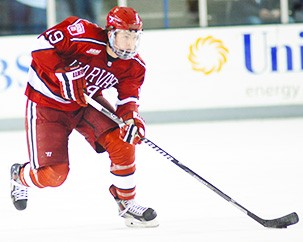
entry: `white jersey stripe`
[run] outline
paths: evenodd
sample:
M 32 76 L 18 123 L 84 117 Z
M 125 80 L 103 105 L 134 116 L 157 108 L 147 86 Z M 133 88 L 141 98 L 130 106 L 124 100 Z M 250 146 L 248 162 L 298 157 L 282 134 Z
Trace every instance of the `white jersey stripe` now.
M 36 131 L 36 118 L 37 120 L 36 111 L 36 103 L 33 102 L 29 100 L 28 102 L 27 109 L 27 124 L 28 126 L 27 135 L 29 146 L 29 154 L 31 166 L 32 167 L 35 169 L 39 168 L 37 146 L 36 140 L 37 142 Z
M 34 52 L 36 50 L 50 49 L 52 49 L 55 47 L 53 46 L 47 41 L 43 35 L 42 35 L 37 39 L 36 40 Z
M 97 44 L 106 46 L 106 43 L 104 42 L 99 41 L 94 39 L 86 38 L 71 38 L 70 40 L 74 42 L 89 42 Z
M 146 66 L 139 58 L 133 57 L 135 58 L 131 58 L 135 60 L 145 68 L 146 68 Z
M 119 106 L 119 105 L 123 105 L 130 102 L 135 102 L 138 106 L 139 104 L 139 100 L 137 98 L 133 97 L 130 97 L 122 100 L 118 100 L 116 104 Z
M 51 92 L 50 90 L 43 82 L 38 76 L 32 67 L 30 67 L 29 70 L 28 82 L 30 86 L 38 92 L 44 95 L 61 103 L 65 103 L 66 104 L 70 103 L 70 101 L 67 101 Z

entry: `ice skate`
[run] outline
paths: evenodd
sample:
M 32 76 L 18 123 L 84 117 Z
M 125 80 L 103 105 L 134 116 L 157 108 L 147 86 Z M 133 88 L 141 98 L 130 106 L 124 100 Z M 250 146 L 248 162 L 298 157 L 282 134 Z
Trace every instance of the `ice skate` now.
M 11 198 L 14 205 L 17 210 L 23 210 L 27 207 L 28 193 L 28 188 L 21 183 L 19 176 L 22 165 L 20 164 L 15 164 L 11 166 Z
M 118 205 L 119 209 L 119 215 L 125 219 L 125 222 L 126 226 L 131 227 L 140 227 L 144 228 L 153 227 L 157 227 L 159 224 L 157 220 L 155 219 L 157 215 L 154 209 L 141 206 L 136 203 L 134 199 L 130 200 L 123 200 L 119 199 L 117 195 L 115 186 L 113 184 L 110 188 L 110 192 L 113 196 Z

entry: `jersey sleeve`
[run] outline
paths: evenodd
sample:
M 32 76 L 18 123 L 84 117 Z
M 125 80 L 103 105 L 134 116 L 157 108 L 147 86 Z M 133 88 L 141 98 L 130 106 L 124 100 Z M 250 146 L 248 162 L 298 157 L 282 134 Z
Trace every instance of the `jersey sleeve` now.
M 145 67 L 140 66 L 142 65 L 138 65 L 129 69 L 133 70 L 129 73 L 129 77 L 122 82 L 117 86 L 118 95 L 117 108 L 116 114 L 120 117 L 122 117 L 128 113 L 131 112 L 139 112 L 139 99 L 141 87 L 144 81 L 145 75 Z
M 66 19 L 62 22 L 55 26 L 49 29 L 43 33 L 38 37 L 37 42 L 36 49 L 32 51 L 32 55 L 34 63 L 39 63 L 43 70 L 54 71 L 59 68 L 72 64 L 71 62 L 74 61 L 77 54 L 81 52 L 81 48 L 74 39 L 82 37 L 89 32 L 90 23 L 82 19 L 73 16 Z
M 82 62 L 88 58 L 85 51 L 86 51 L 87 42 L 78 40 L 83 38 L 84 40 L 98 36 L 102 29 L 94 24 L 82 19 L 75 17 L 69 17 L 57 25 L 47 30 L 38 37 L 36 45 L 32 53 L 32 60 L 29 71 L 27 86 L 25 93 L 28 98 L 33 101 L 42 105 L 62 110 L 75 110 L 80 107 L 76 102 L 67 100 L 62 97 L 60 87 L 59 81 L 55 74 L 56 70 L 73 64 L 77 61 Z

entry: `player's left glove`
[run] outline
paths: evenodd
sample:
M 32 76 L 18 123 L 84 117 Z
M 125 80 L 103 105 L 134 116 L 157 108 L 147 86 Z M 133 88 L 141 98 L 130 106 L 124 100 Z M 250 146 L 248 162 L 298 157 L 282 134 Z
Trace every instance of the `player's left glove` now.
M 57 69 L 55 73 L 60 82 L 60 89 L 62 97 L 66 99 L 76 101 L 80 106 L 84 106 L 84 107 L 88 105 L 84 97 L 84 93 L 86 90 L 86 81 L 84 77 L 84 72 L 83 68 L 79 65 L 76 65 L 72 66 L 68 66 L 64 68 Z
M 126 125 L 122 127 L 120 131 L 120 135 L 121 139 L 126 142 L 134 145 L 142 143 L 141 138 L 142 140 L 145 136 L 145 123 L 143 119 L 139 116 L 137 112 L 130 112 L 123 116 L 122 118 Z

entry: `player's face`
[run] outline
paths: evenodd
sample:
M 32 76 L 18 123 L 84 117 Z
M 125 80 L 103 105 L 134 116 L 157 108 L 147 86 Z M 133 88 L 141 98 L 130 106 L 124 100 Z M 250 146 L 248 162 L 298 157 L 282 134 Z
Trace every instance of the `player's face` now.
M 115 46 L 116 48 L 121 50 L 130 51 L 135 51 L 138 45 L 138 43 L 140 39 L 141 31 L 136 31 L 138 32 L 133 31 L 123 30 L 118 30 L 116 31 Z
M 114 53 L 116 55 L 120 58 L 125 60 L 129 59 L 133 57 L 137 54 L 138 49 L 140 40 L 140 37 L 142 33 L 142 31 L 133 31 L 116 29 L 109 32 L 108 33 L 109 41 L 109 45 L 111 49 Z

